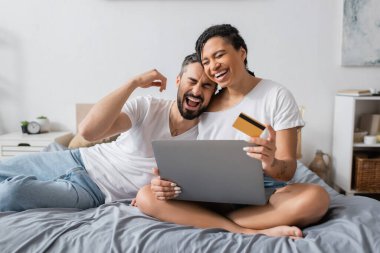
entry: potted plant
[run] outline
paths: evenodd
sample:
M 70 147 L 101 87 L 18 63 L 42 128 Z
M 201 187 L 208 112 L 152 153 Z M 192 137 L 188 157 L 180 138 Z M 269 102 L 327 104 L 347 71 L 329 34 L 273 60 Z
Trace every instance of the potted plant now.
M 50 123 L 49 119 L 45 116 L 40 116 L 36 118 L 36 121 L 40 124 L 41 128 L 40 132 L 49 132 L 50 130 Z
M 28 134 L 27 127 L 29 123 L 28 121 L 21 121 L 20 124 L 21 122 L 21 126 L 22 132 L 23 134 L 27 134 L 27 132 Z

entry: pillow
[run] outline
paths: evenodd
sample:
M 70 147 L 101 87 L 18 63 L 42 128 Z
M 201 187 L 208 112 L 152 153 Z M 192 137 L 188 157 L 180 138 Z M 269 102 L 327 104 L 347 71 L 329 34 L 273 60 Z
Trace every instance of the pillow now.
M 91 142 L 92 141 L 88 141 L 78 134 L 76 134 L 72 140 L 70 142 L 68 146 L 69 149 L 73 149 L 83 147 L 89 147 L 93 146 L 97 144 L 111 142 L 115 140 L 116 140 L 119 135 L 117 135 L 100 140 Z

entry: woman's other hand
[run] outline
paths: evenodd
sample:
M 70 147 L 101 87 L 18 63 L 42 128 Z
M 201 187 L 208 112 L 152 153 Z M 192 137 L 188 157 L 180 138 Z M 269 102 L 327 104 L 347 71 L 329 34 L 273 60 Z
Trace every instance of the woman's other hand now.
M 157 177 L 151 180 L 151 189 L 158 200 L 168 200 L 177 197 L 181 192 L 181 188 L 176 185 L 175 183 L 161 179 L 159 175 L 159 171 L 157 168 L 153 168 L 153 172 Z

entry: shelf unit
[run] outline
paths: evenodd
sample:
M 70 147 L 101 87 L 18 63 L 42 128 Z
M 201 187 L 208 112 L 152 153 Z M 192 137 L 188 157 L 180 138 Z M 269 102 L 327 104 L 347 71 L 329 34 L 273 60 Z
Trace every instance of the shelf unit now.
M 335 186 L 345 191 L 346 195 L 352 195 L 357 193 L 361 193 L 365 194 L 367 192 L 357 192 L 353 187 L 353 168 L 354 170 L 353 156 L 355 151 L 380 151 L 380 143 L 368 145 L 363 143 L 354 143 L 354 131 L 359 123 L 360 116 L 365 113 L 378 114 L 380 113 L 380 96 L 365 96 L 361 97 L 343 96 L 336 95 L 335 100 L 334 122 L 333 135 L 332 164 L 333 164 L 333 179 Z

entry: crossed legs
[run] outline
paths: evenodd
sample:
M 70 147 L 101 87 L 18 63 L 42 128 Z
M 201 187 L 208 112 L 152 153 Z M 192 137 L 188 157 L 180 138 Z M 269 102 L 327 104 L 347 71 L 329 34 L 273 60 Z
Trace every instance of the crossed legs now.
M 323 217 L 327 210 L 329 205 L 329 197 L 326 191 L 320 186 L 311 184 L 292 184 L 279 189 L 271 196 L 267 205 L 261 206 L 250 206 L 233 211 L 224 216 L 204 207 L 200 204 L 192 202 L 171 200 L 167 201 L 161 200 L 157 200 L 155 196 L 148 185 L 139 190 L 136 200 L 138 208 L 144 213 L 163 221 L 184 225 L 188 225 L 200 228 L 221 228 L 232 232 L 249 234 L 260 233 L 272 236 L 282 236 L 301 237 L 303 232 L 296 226 L 303 227 L 314 223 L 318 221 Z

